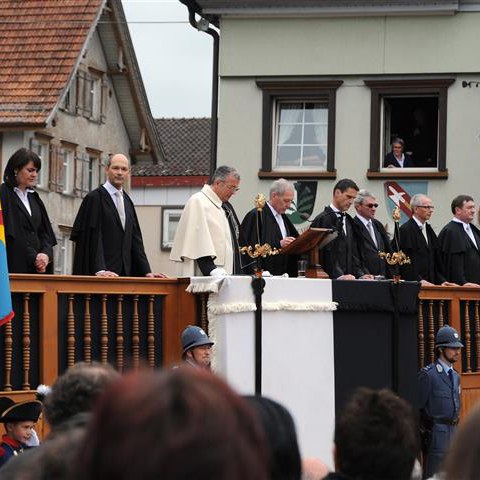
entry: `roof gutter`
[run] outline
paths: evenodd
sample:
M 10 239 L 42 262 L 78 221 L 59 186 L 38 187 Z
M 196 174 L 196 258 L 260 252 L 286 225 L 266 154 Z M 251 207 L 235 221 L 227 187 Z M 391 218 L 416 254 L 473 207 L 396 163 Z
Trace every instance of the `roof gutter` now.
M 211 111 L 211 128 L 210 151 L 210 169 L 209 167 L 210 176 L 212 177 L 217 165 L 218 122 L 218 111 L 219 61 L 219 49 L 220 37 L 217 31 L 210 27 L 209 21 L 203 17 L 201 9 L 198 5 L 195 0 L 180 0 L 183 4 L 187 6 L 189 13 L 189 21 L 193 28 L 210 35 L 213 40 L 213 57 L 212 80 Z M 200 15 L 201 19 L 197 21 L 196 14 Z

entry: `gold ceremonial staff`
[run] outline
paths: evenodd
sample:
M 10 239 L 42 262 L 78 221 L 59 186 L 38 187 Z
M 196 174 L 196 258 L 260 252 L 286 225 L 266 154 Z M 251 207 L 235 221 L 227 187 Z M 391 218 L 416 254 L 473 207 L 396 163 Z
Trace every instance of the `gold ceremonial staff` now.
M 241 247 L 240 250 L 241 254 L 247 254 L 250 258 L 257 259 L 257 264 L 255 269 L 256 275 L 261 275 L 262 269 L 259 261 L 259 257 L 264 258 L 268 256 L 277 255 L 281 252 L 281 249 L 274 248 L 270 244 L 266 243 L 262 245 L 260 242 L 260 232 L 261 214 L 266 202 L 265 196 L 261 193 L 258 193 L 255 198 L 255 207 L 257 211 L 256 222 L 257 238 L 257 242 L 254 247 L 250 246 Z
M 410 258 L 402 251 L 400 250 L 399 241 L 399 223 L 401 216 L 400 209 L 397 205 L 393 210 L 392 217 L 395 223 L 394 230 L 394 239 L 396 247 L 396 251 L 391 253 L 383 252 L 379 252 L 379 256 L 385 260 L 387 264 L 395 267 L 394 282 L 400 282 L 399 266 L 406 264 L 410 264 L 411 262 Z

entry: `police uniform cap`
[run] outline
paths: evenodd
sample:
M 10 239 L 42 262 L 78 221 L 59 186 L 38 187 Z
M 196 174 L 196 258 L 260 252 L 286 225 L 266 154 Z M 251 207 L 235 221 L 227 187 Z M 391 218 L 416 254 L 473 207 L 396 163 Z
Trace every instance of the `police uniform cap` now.
M 42 403 L 37 400 L 20 402 L 16 403 L 8 397 L 4 397 L 0 399 L 0 422 L 3 423 L 27 421 L 37 422 L 42 410 Z
M 190 325 L 185 328 L 185 329 L 182 333 L 181 338 L 183 353 L 184 354 L 189 350 L 193 348 L 206 345 L 211 345 L 215 344 L 209 338 L 205 331 L 199 327 Z
M 435 340 L 435 347 L 460 348 L 464 346 L 460 341 L 460 338 L 457 332 L 453 327 L 447 325 L 440 328 L 437 333 Z

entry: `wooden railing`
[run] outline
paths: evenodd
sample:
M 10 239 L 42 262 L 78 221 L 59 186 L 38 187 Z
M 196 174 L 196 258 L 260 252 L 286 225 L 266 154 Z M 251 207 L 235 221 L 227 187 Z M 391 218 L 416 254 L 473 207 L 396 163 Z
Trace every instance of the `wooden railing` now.
M 10 282 L 16 315 L 13 321 L 0 329 L 0 392 L 22 399 L 31 398 L 32 390 L 40 383 L 51 384 L 59 374 L 75 362 L 96 360 L 110 363 L 120 370 L 135 369 L 142 365 L 151 369 L 176 362 L 181 359 L 180 333 L 187 324 L 199 324 L 206 327 L 206 296 L 185 293 L 189 279 L 101 278 L 95 277 L 11 274 Z M 460 362 L 455 367 L 461 372 L 463 415 L 480 399 L 480 289 L 457 287 L 423 287 L 419 295 L 418 334 L 418 364 L 419 368 L 433 361 L 435 331 L 446 322 L 459 331 L 465 345 Z
M 181 331 L 188 323 L 197 323 L 197 309 L 195 297 L 185 292 L 189 279 L 105 278 L 80 276 L 30 275 L 11 274 L 10 281 L 15 318 L 0 330 L 0 391 L 29 391 L 41 383 L 51 384 L 58 375 L 75 362 L 95 360 L 113 365 L 120 371 L 142 365 L 153 368 L 179 361 L 181 357 L 180 338 Z

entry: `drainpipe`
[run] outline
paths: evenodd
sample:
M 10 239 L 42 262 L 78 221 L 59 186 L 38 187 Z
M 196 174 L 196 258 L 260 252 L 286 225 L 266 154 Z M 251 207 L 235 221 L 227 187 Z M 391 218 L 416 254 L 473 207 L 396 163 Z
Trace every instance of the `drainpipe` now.
M 217 165 L 217 150 L 218 128 L 218 89 L 219 81 L 218 77 L 219 55 L 219 46 L 220 38 L 218 32 L 209 26 L 208 20 L 201 18 L 198 22 L 196 19 L 196 13 L 195 6 L 196 2 L 189 0 L 179 0 L 187 6 L 189 13 L 189 21 L 192 26 L 199 31 L 209 34 L 213 39 L 213 57 L 212 80 L 211 118 L 210 161 L 210 177 L 212 177 Z

